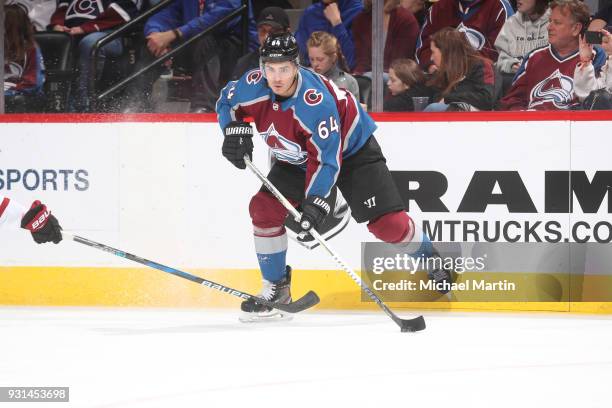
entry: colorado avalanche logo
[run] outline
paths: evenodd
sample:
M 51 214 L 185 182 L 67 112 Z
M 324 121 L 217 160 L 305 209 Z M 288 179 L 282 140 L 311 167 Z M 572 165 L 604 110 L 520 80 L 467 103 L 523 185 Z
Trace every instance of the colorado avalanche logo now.
M 260 134 L 266 143 L 271 149 L 277 159 L 291 164 L 298 165 L 304 163 L 307 158 L 307 152 L 303 151 L 302 150 L 299 144 L 289 140 L 277 132 L 273 124 L 271 124 L 267 131 Z
M 18 64 L 13 62 L 9 62 L 5 67 L 4 91 L 8 91 L 16 87 L 19 81 L 23 74 L 24 70 L 22 66 Z
M 477 30 L 467 27 L 461 22 L 457 28 L 458 32 L 463 32 L 468 40 L 468 41 L 473 48 L 477 50 L 481 50 L 484 47 L 486 40 L 485 36 Z
M 247 74 L 246 80 L 249 85 L 253 85 L 258 83 L 261 79 L 262 78 L 262 74 L 260 70 L 253 70 Z
M 308 89 L 304 94 L 304 100 L 307 105 L 313 106 L 317 105 L 322 102 L 323 97 L 323 93 L 319 92 L 314 89 Z
M 66 12 L 66 20 L 74 18 L 94 19 L 103 12 L 103 7 L 100 0 L 74 0 L 69 6 Z
M 573 99 L 573 78 L 564 75 L 557 69 L 549 76 L 537 84 L 531 91 L 529 108 L 530 108 L 547 103 L 551 103 L 558 109 L 567 109 L 572 101 Z
M 13 62 L 8 62 L 8 63 L 5 67 L 5 80 L 17 80 L 21 78 L 23 74 L 24 70 L 24 69 L 20 64 Z

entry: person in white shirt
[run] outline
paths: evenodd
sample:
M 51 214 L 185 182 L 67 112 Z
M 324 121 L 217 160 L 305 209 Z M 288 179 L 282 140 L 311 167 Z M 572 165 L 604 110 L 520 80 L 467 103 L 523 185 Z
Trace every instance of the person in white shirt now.
M 579 100 L 582 102 L 588 97 L 591 92 L 603 89 L 607 90 L 608 94 L 612 92 L 612 64 L 611 60 L 612 50 L 612 35 L 607 31 L 601 28 L 602 38 L 602 42 L 601 46 L 607 55 L 607 60 L 598 77 L 592 62 L 593 58 L 593 46 L 587 43 L 583 35 L 579 39 L 580 61 L 577 65 L 574 72 L 574 91 Z
M 499 52 L 499 56 L 495 66 L 503 73 L 510 74 L 516 73 L 523 59 L 530 51 L 548 44 L 548 35 L 547 28 L 550 16 L 550 10 L 548 6 L 550 0 L 517 0 L 517 13 L 507 19 L 495 41 L 495 46 Z

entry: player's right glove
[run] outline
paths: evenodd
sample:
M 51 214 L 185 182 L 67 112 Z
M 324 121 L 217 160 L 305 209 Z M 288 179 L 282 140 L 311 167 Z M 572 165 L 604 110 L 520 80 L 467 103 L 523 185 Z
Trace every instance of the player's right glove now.
M 253 129 L 248 122 L 231 121 L 224 129 L 224 140 L 222 148 L 222 154 L 233 164 L 240 169 L 245 169 L 246 165 L 244 161 L 244 155 L 248 154 L 249 158 L 252 159 L 253 147 L 252 136 L 253 138 Z
M 57 220 L 47 209 L 47 207 L 39 201 L 37 200 L 32 203 L 30 210 L 22 217 L 21 223 L 21 227 L 30 231 L 35 242 L 39 244 L 49 242 L 59 243 L 62 239 L 61 231 L 62 229 Z
M 302 204 L 302 215 L 300 221 L 300 226 L 303 231 L 308 231 L 313 228 L 316 230 L 323 222 L 325 218 L 330 212 L 331 208 L 329 203 L 323 198 L 315 195 L 306 197 Z

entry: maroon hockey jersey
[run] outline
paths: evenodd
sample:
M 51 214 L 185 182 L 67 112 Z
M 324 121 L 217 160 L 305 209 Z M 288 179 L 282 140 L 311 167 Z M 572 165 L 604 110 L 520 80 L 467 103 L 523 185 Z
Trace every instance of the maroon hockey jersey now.
M 83 0 L 58 0 L 58 5 L 56 10 L 51 17 L 49 26 L 52 27 L 58 25 L 70 28 L 75 27 L 80 27 L 87 33 L 98 31 L 104 31 L 129 21 L 137 15 L 140 8 L 141 2 L 137 0 L 101 0 L 97 1 Z
M 444 27 L 455 27 L 464 32 L 474 48 L 480 51 L 483 56 L 488 58 L 494 62 L 497 60 L 498 54 L 494 44 L 498 34 L 505 22 L 514 12 L 511 6 L 507 0 L 476 0 L 469 2 L 457 0 L 439 0 L 430 8 L 417 41 L 416 52 L 416 61 L 424 68 L 430 65 L 431 52 L 430 47 L 430 36 Z
M 574 89 L 574 70 L 580 59 L 578 50 L 563 58 L 559 56 L 550 44 L 547 46 L 539 48 L 529 53 L 518 70 L 511 88 L 505 96 L 500 100 L 500 108 L 506 110 L 547 110 L 568 109 L 578 102 Z M 595 47 L 594 69 L 598 72 L 606 59 L 605 54 L 601 48 Z

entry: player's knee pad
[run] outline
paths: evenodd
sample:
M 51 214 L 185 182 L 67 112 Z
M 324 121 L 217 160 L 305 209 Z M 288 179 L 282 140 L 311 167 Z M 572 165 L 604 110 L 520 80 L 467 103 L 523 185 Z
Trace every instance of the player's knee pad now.
M 252 197 L 249 206 L 249 211 L 253 224 L 256 229 L 269 230 L 270 234 L 274 232 L 270 229 L 277 229 L 282 228 L 287 212 L 287 211 L 277 199 L 270 193 L 260 191 Z
M 382 241 L 390 243 L 397 243 L 402 241 L 410 232 L 411 225 L 410 218 L 405 211 L 398 211 L 385 214 L 368 223 L 368 230 L 377 238 Z

